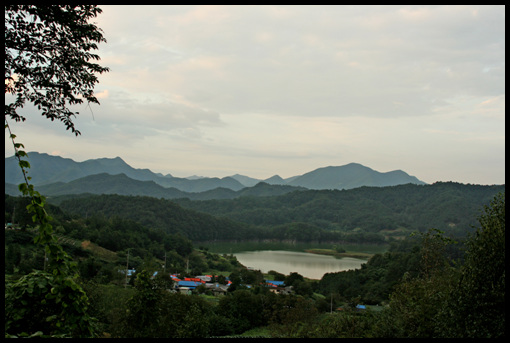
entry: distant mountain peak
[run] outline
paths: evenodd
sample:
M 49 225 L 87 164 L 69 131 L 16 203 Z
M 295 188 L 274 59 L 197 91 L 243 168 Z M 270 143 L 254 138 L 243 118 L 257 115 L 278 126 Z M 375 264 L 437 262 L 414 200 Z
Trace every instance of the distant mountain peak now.
M 252 187 L 256 185 L 257 183 L 261 181 L 261 180 L 256 179 L 246 176 L 238 174 L 236 174 L 229 177 L 233 179 L 234 179 L 246 187 Z
M 265 183 L 272 185 L 282 185 L 286 184 L 285 180 L 278 175 L 275 175 L 269 178 L 264 180 Z
M 409 183 L 418 184 L 427 184 L 401 170 L 381 173 L 359 163 L 352 162 L 342 166 L 331 166 L 319 168 L 304 174 L 285 179 L 275 175 L 265 180 L 261 180 L 238 174 L 221 178 L 196 177 L 184 178 L 175 178 L 168 174 L 164 176 L 146 169 L 136 169 L 127 164 L 121 157 L 92 159 L 81 162 L 76 162 L 71 159 L 45 153 L 29 152 L 29 161 L 32 167 L 30 171 L 34 185 L 39 185 L 60 182 L 69 182 L 90 175 L 105 173 L 112 175 L 123 174 L 130 178 L 141 181 L 152 181 L 163 187 L 172 187 L 185 192 L 202 192 L 221 187 L 235 191 L 239 191 L 245 187 L 253 187 L 262 181 L 270 185 L 284 185 L 314 189 L 348 189 L 366 186 L 384 187 Z M 5 158 L 5 182 L 11 184 L 18 184 L 24 181 L 15 157 Z
M 381 187 L 398 185 L 407 183 L 420 184 L 426 184 L 413 176 L 411 176 L 402 171 L 398 172 L 392 172 L 382 173 L 374 170 L 361 164 L 353 162 L 342 166 L 331 166 L 317 169 L 292 179 L 287 185 L 300 186 L 312 189 L 350 189 L 365 186 Z

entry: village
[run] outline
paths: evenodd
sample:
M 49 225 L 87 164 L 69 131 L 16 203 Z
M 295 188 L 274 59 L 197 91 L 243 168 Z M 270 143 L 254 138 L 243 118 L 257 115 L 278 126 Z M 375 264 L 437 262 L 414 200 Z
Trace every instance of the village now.
M 202 293 L 209 291 L 215 296 L 225 295 L 233 282 L 228 277 L 215 275 L 200 275 L 193 277 L 183 277 L 179 274 L 173 273 L 175 274 L 169 274 L 171 279 L 173 282 L 173 287 L 169 290 L 172 292 L 177 292 L 190 295 L 191 294 L 198 291 Z M 264 280 L 262 286 L 268 287 L 269 291 L 278 294 L 293 294 L 293 286 L 286 286 L 284 281 Z M 129 278 L 135 274 L 137 270 L 131 269 L 127 269 L 127 277 Z M 253 285 L 242 285 L 249 289 L 253 287 Z M 154 279 L 158 274 L 157 270 L 152 276 Z M 124 273 L 126 271 L 118 271 Z

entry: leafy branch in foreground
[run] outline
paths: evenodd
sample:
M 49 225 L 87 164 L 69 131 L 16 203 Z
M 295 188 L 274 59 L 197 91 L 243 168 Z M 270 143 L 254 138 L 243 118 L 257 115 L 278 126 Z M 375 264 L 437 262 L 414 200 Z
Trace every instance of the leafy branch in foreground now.
M 89 301 L 87 296 L 81 286 L 77 283 L 78 273 L 77 265 L 57 241 L 50 223 L 52 219 L 44 208 L 46 200 L 29 182 L 30 178 L 26 169 L 31 167 L 29 162 L 21 158 L 27 157 L 26 151 L 20 150 L 24 144 L 14 142 L 16 136 L 12 133 L 6 119 L 5 127 L 9 132 L 9 136 L 12 140 L 18 162 L 25 179 L 18 187 L 23 196 L 30 197 L 31 202 L 27 207 L 27 211 L 32 214 L 32 220 L 38 227 L 38 234 L 34 239 L 34 243 L 43 246 L 48 264 L 43 271 L 35 270 L 15 281 L 6 282 L 5 299 L 5 337 L 13 337 L 13 332 L 22 337 L 46 336 L 61 337 L 87 337 L 94 336 L 93 324 L 94 320 L 87 312 Z
M 34 243 L 45 247 L 45 266 L 43 271 L 34 271 L 14 281 L 7 281 L 5 292 L 5 337 L 18 335 L 24 337 L 44 336 L 63 337 L 94 337 L 93 320 L 87 313 L 89 302 L 87 295 L 77 282 L 78 272 L 77 265 L 58 243 L 50 223 L 52 219 L 45 210 L 46 198 L 34 189 L 26 172 L 30 167 L 23 144 L 16 142 L 8 122 L 8 118 L 17 122 L 26 120 L 18 111 L 28 102 L 49 119 L 62 121 L 76 136 L 81 133 L 75 129 L 72 119 L 78 112 L 72 112 L 70 106 L 84 103 L 99 103 L 93 91 L 98 79 L 96 75 L 110 70 L 90 61 L 100 60 L 98 56 L 89 51 L 97 49 L 97 43 L 106 41 L 98 27 L 88 21 L 103 11 L 95 5 L 5 5 L 5 127 L 13 144 L 16 158 L 23 174 L 24 180 L 18 187 L 23 196 L 30 198 L 30 204 L 26 207 L 38 229 Z
M 76 135 L 81 134 L 75 127 L 72 119 L 78 112 L 71 112 L 70 105 L 82 104 L 85 99 L 89 103 L 99 103 L 93 92 L 95 84 L 99 82 L 96 73 L 101 74 L 110 70 L 90 61 L 100 60 L 99 56 L 89 52 L 98 48 L 97 43 L 106 42 L 101 30 L 88 20 L 97 16 L 102 10 L 94 5 L 42 5 L 5 5 L 5 90 L 6 98 L 5 115 L 16 121 L 25 121 L 25 117 L 18 113 L 18 109 L 23 107 L 27 101 L 31 103 L 48 119 L 61 121 Z

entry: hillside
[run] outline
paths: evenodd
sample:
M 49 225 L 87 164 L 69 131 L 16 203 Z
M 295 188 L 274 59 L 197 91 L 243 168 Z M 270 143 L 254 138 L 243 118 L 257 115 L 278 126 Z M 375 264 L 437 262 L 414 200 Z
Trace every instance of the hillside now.
M 295 178 L 286 184 L 304 187 L 310 189 L 351 189 L 364 186 L 379 187 L 391 186 L 410 183 L 421 185 L 426 184 L 412 176 L 410 176 L 404 172 L 399 170 L 385 173 L 381 173 L 357 163 L 351 163 L 344 166 L 336 167 L 331 167 L 320 168 Z
M 174 187 L 179 190 L 187 192 L 201 192 L 220 187 L 228 188 L 234 190 L 239 190 L 243 188 L 243 185 L 231 177 L 219 178 L 203 178 L 192 180 L 181 178 L 173 177 L 169 174 L 165 176 L 158 173 L 154 173 L 148 169 L 136 169 L 131 167 L 119 157 L 113 158 L 105 158 L 93 159 L 81 162 L 76 162 L 71 159 L 64 158 L 36 152 L 28 152 L 28 160 L 31 166 L 29 174 L 32 178 L 32 183 L 37 186 L 49 184 L 57 182 L 70 182 L 87 176 L 106 173 L 112 175 L 123 174 L 132 179 L 140 181 L 151 181 L 163 187 L 168 188 Z M 23 177 L 14 155 L 5 159 L 5 183 L 16 184 L 23 182 Z
M 200 177 L 178 178 L 168 174 L 164 176 L 159 173 L 154 173 L 148 169 L 134 169 L 119 157 L 93 159 L 81 162 L 76 162 L 71 159 L 35 152 L 28 152 L 28 160 L 32 167 L 29 173 L 32 178 L 32 183 L 37 186 L 46 185 L 59 182 L 68 183 L 91 175 L 104 174 L 114 175 L 123 174 L 131 179 L 141 181 L 151 181 L 164 188 L 174 188 L 182 192 L 197 193 L 223 188 L 238 191 L 246 187 L 252 187 L 261 182 L 273 185 L 284 185 L 314 189 L 350 189 L 365 186 L 383 187 L 410 183 L 415 184 L 426 184 L 417 178 L 399 170 L 385 173 L 381 173 L 358 163 L 351 163 L 343 166 L 319 168 L 304 174 L 285 179 L 277 175 L 264 180 L 260 180 L 238 174 L 228 177 L 220 178 Z M 14 156 L 5 158 L 5 184 L 18 184 L 24 181 Z M 56 193 L 61 194 L 62 190 Z M 64 194 L 72 194 L 68 192 Z
M 185 192 L 172 187 L 166 188 L 152 181 L 141 181 L 130 178 L 124 174 L 112 175 L 105 173 L 101 173 L 88 176 L 68 182 L 59 182 L 48 184 L 38 186 L 38 190 L 43 194 L 52 198 L 54 203 L 59 203 L 58 199 L 65 195 L 67 196 L 83 194 L 112 194 L 138 196 L 149 196 L 157 198 L 169 199 L 188 198 L 192 200 L 231 199 L 243 196 L 275 196 L 298 190 L 304 190 L 306 188 L 283 185 L 271 185 L 261 182 L 251 187 L 247 187 L 237 191 L 223 187 L 219 187 L 214 189 L 201 192 Z M 16 197 L 20 194 L 16 185 L 5 183 L 5 193 Z
M 80 215 L 93 214 L 131 219 L 151 228 L 160 228 L 169 233 L 179 233 L 194 241 L 218 240 L 287 239 L 327 241 L 344 240 L 360 242 L 367 241 L 378 242 L 385 237 L 403 238 L 413 231 L 424 231 L 435 228 L 455 236 L 465 236 L 476 223 L 479 212 L 498 192 L 504 192 L 505 186 L 490 186 L 468 185 L 449 182 L 430 185 L 404 185 L 388 187 L 363 187 L 351 190 L 315 190 L 295 191 L 278 196 L 266 197 L 241 196 L 235 199 L 193 201 L 189 199 L 169 200 L 137 196 L 104 195 L 84 196 L 61 200 L 60 205 L 63 211 Z M 263 192 L 268 184 L 259 184 L 251 189 Z
M 403 185 L 387 187 L 364 187 L 348 190 L 314 190 L 294 192 L 275 197 L 241 198 L 226 200 L 192 201 L 184 199 L 176 200 L 182 206 L 218 216 L 224 216 L 236 221 L 264 227 L 268 227 L 297 222 L 307 223 L 324 229 L 345 231 L 360 230 L 364 232 L 386 232 L 403 229 L 424 231 L 430 228 L 435 228 L 458 235 L 465 235 L 476 222 L 476 217 L 482 205 L 487 205 L 494 195 L 505 190 L 505 186 L 490 186 L 470 185 L 448 182 L 429 185 Z
M 93 195 L 88 197 L 68 199 L 61 203 L 60 208 L 65 212 L 71 214 L 77 214 L 81 216 L 92 215 L 108 217 L 118 217 L 134 221 L 148 228 L 155 229 L 161 229 L 170 234 L 179 234 L 193 241 L 240 239 L 249 239 L 257 237 L 247 224 L 237 223 L 225 218 L 216 218 L 211 215 L 184 208 L 169 200 L 138 196 L 102 195 Z

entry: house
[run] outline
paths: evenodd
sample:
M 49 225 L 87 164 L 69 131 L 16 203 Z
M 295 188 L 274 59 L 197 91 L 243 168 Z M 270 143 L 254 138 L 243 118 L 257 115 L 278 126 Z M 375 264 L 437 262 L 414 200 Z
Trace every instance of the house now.
M 178 290 L 179 293 L 190 295 L 192 291 L 191 290 L 189 287 L 179 287 Z
M 185 277 L 184 280 L 185 281 L 191 281 L 201 283 L 205 283 L 205 281 L 198 277 L 194 278 L 189 278 Z
M 177 287 L 181 288 L 182 287 L 186 287 L 192 290 L 193 289 L 194 289 L 198 286 L 202 284 L 201 282 L 185 280 L 184 281 L 180 281 L 177 283 Z
M 216 296 L 226 294 L 228 289 L 232 283 L 227 276 L 225 279 L 228 284 L 225 285 L 212 281 L 219 277 L 211 275 L 201 275 L 194 277 L 186 277 L 182 278 L 179 274 L 168 274 L 174 283 L 174 288 L 169 291 L 178 292 L 185 294 L 191 294 L 199 285 L 204 285 L 206 289 L 211 291 Z M 268 287 L 271 292 L 278 294 L 291 294 L 293 291 L 291 286 L 286 287 L 284 281 L 265 280 L 261 285 Z M 130 275 L 136 271 L 134 270 L 129 270 L 127 275 Z M 155 272 L 152 277 L 155 277 L 159 272 Z M 246 287 L 251 288 L 251 285 L 245 285 Z M 120 272 L 125 272 L 125 270 Z
M 272 287 L 284 287 L 285 285 L 284 281 L 265 280 L 266 285 Z
M 137 271 L 134 269 L 127 269 L 127 276 L 130 277 Z M 122 270 L 118 270 L 119 273 L 126 274 L 126 270 L 124 269 L 120 269 Z
M 214 296 L 225 295 L 227 292 L 229 285 L 224 285 L 217 283 L 206 283 L 205 286 L 208 290 L 212 291 L 212 292 Z
M 197 279 L 199 279 L 205 283 L 211 282 L 212 278 L 212 275 L 199 275 L 201 276 L 196 276 Z
M 268 287 L 271 292 L 278 294 L 288 294 L 292 293 L 292 286 L 290 286 L 286 287 L 284 281 L 265 280 L 265 286 Z

